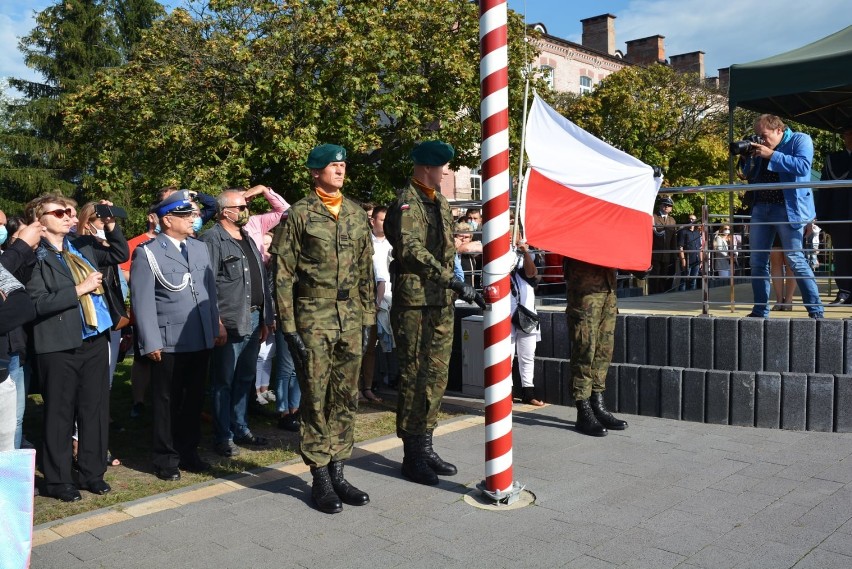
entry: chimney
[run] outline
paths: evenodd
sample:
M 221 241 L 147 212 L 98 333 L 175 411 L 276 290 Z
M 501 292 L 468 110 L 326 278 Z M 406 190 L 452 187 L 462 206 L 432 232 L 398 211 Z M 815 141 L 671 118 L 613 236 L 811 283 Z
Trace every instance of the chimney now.
M 616 16 L 609 14 L 605 14 L 581 20 L 582 26 L 582 46 L 611 55 L 615 55 L 615 28 L 614 21 Z
M 729 86 L 729 75 L 730 71 L 729 68 L 718 68 L 719 76 L 719 83 L 718 87 L 721 92 L 727 93 Z
M 627 41 L 627 52 L 624 58 L 629 62 L 640 65 L 649 65 L 655 63 L 665 63 L 665 59 L 664 36 L 659 35 L 656 35 L 645 38 Z
M 673 69 L 680 73 L 691 73 L 698 74 L 699 80 L 703 81 L 705 77 L 704 60 L 704 52 L 700 51 L 670 56 L 670 64 Z

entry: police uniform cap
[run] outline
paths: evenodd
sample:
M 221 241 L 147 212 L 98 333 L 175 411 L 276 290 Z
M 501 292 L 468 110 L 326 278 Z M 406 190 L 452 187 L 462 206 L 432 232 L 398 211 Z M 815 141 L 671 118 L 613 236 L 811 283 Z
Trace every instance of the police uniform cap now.
M 317 146 L 312 149 L 308 157 L 306 165 L 311 169 L 322 169 L 332 162 L 342 162 L 346 161 L 347 155 L 346 150 L 342 146 L 331 144 L 323 144 Z
M 455 154 L 454 149 L 449 143 L 438 140 L 429 140 L 421 143 L 414 147 L 410 154 L 415 164 L 419 165 L 434 166 L 442 166 L 451 161 Z
M 663 206 L 674 206 L 673 201 L 670 197 L 665 197 L 660 200 L 660 205 Z
M 193 210 L 192 204 L 193 200 L 188 190 L 178 190 L 167 197 L 153 208 L 153 212 L 161 217 L 170 213 L 191 213 Z

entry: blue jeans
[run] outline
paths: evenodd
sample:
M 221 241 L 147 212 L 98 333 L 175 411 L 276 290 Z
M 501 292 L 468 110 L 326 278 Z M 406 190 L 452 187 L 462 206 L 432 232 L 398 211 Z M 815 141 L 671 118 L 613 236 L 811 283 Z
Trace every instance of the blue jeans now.
M 785 204 L 770 204 L 759 202 L 754 205 L 751 219 L 754 224 L 750 230 L 750 245 L 752 249 L 750 260 L 754 301 L 753 315 L 767 317 L 769 313 L 768 301 L 771 287 L 769 261 L 770 251 L 777 232 L 782 248 L 793 272 L 802 295 L 803 301 L 809 314 L 819 317 L 823 315 L 823 309 L 814 275 L 802 250 L 803 242 L 804 224 L 791 224 L 788 220 Z M 767 225 L 757 225 L 762 222 Z
M 9 377 L 14 383 L 16 387 L 16 420 L 14 446 L 15 449 L 20 449 L 22 441 L 22 426 L 26 403 L 26 395 L 27 391 L 25 383 L 25 376 L 19 353 L 12 353 L 10 357 L 8 365 Z
M 697 289 L 699 280 L 698 277 L 701 263 L 697 262 L 689 265 L 687 271 L 681 271 L 681 278 L 678 290 L 683 291 L 688 289 L 693 290 Z
M 279 327 L 275 332 L 276 352 L 276 365 L 275 372 L 277 409 L 278 413 L 289 413 L 290 410 L 299 408 L 301 396 L 301 390 L 296 375 L 295 366 L 282 332 Z
M 260 311 L 251 312 L 251 334 L 243 337 L 232 337 L 230 331 L 227 343 L 214 348 L 212 359 L 212 387 L 215 443 L 219 444 L 251 433 L 247 423 L 247 395 L 250 389 L 253 393 L 256 370 L 256 362 L 260 346 Z

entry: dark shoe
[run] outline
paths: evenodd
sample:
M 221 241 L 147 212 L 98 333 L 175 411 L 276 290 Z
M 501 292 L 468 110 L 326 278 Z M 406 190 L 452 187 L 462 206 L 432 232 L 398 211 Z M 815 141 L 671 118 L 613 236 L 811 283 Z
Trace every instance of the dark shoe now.
M 135 402 L 132 406 L 130 413 L 130 418 L 138 418 L 142 416 L 144 412 L 144 403 L 140 402 Z
M 325 467 L 312 467 L 311 471 L 313 478 L 312 493 L 311 491 L 313 501 L 317 508 L 324 513 L 334 514 L 342 511 L 342 503 L 340 498 L 335 491 L 331 481 L 328 469 Z
M 287 414 L 280 417 L 277 425 L 279 429 L 282 429 L 291 432 L 299 432 L 300 428 L 300 421 L 298 413 L 293 413 L 291 414 Z
M 439 480 L 436 474 L 431 468 L 427 462 L 423 449 L 423 440 L 424 435 L 407 435 L 403 437 L 404 449 L 404 456 L 402 464 L 401 472 L 404 477 L 416 483 L 427 485 L 437 485 Z
M 92 481 L 86 484 L 85 489 L 94 494 L 100 495 L 104 495 L 110 492 L 111 488 L 109 484 L 101 479 Z
M 822 312 L 813 312 L 808 314 L 809 318 L 816 319 L 820 319 L 824 318 L 824 313 Z
M 181 460 L 179 464 L 179 469 L 182 470 L 193 473 L 201 473 L 209 471 L 211 468 L 211 464 L 201 459 L 198 455 L 195 455 Z
M 333 489 L 342 502 L 348 505 L 355 506 L 362 506 L 369 503 L 369 495 L 355 487 L 345 480 L 343 473 L 343 461 L 334 461 L 328 464 L 329 475 Z
M 177 468 L 172 467 L 166 468 L 155 467 L 154 472 L 157 478 L 166 481 L 179 481 L 181 477 L 180 472 Z
M 521 399 L 524 404 L 534 405 L 532 406 L 540 407 L 545 405 L 545 403 L 535 398 L 534 387 L 522 387 L 522 395 Z
M 837 296 L 833 302 L 829 303 L 829 306 L 836 305 L 852 304 L 852 294 L 848 291 L 843 290 L 839 290 Z
M 221 456 L 228 458 L 238 455 L 240 451 L 234 444 L 232 441 L 227 441 L 223 442 L 214 444 L 214 451 Z
M 267 446 L 269 443 L 268 439 L 260 436 L 255 435 L 250 432 L 240 436 L 235 436 L 233 440 L 234 444 L 253 446 Z
M 52 490 L 49 490 L 48 495 L 57 499 L 63 502 L 75 502 L 81 500 L 81 496 L 78 490 L 74 485 L 69 484 L 65 484 Z
M 761 314 L 755 313 L 756 312 L 752 312 L 745 316 L 748 318 L 767 318 L 767 317 Z
M 456 475 L 458 471 L 456 466 L 443 460 L 434 450 L 433 445 L 433 431 L 428 431 L 423 437 L 423 450 L 426 462 L 431 470 L 436 474 L 442 476 L 449 476 Z
M 581 432 L 588 435 L 601 437 L 607 435 L 608 431 L 599 421 L 596 417 L 591 407 L 589 400 L 576 400 L 577 414 L 576 429 Z
M 603 392 L 593 392 L 590 401 L 590 405 L 595 416 L 602 425 L 608 429 L 617 430 L 625 430 L 628 426 L 627 422 L 614 417 L 605 407 L 603 396 Z

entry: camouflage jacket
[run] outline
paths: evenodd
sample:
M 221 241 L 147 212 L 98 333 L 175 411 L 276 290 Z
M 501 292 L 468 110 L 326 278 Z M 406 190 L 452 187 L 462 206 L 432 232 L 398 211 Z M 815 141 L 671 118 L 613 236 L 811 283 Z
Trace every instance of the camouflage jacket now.
M 449 205 L 445 197 L 437 191 L 435 201 L 430 200 L 415 184 L 401 191 L 397 201 L 388 210 L 384 224 L 386 237 L 392 243 L 394 261 L 392 269 L 394 305 L 400 307 L 427 306 L 449 306 L 452 302 L 452 293 L 447 287 L 454 275 L 453 270 L 454 258 L 456 251 L 453 239 L 453 221 Z
M 614 292 L 616 288 L 616 269 L 592 264 L 566 257 L 563 260 L 563 269 L 565 277 L 567 293 L 580 295 L 584 294 L 604 292 Z
M 344 197 L 338 220 L 330 213 L 316 193 L 314 191 L 291 207 L 286 222 L 277 228 L 269 251 L 274 268 L 276 302 L 281 330 L 285 333 L 315 329 L 347 330 L 375 324 L 375 287 L 372 258 L 373 248 L 366 213 L 356 202 Z

